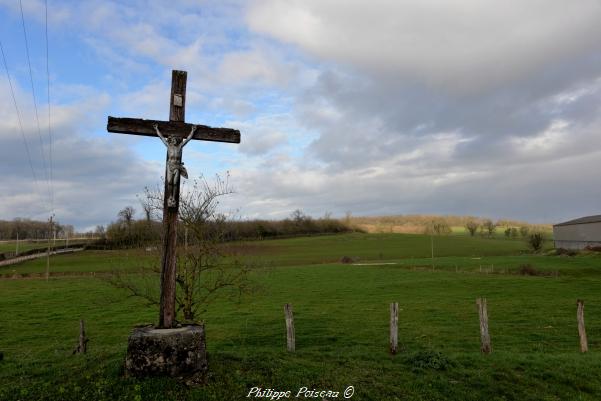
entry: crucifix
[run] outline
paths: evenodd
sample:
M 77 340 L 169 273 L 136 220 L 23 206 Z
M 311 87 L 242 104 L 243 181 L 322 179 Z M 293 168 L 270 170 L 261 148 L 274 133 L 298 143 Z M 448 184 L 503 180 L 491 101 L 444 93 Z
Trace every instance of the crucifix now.
M 188 178 L 187 172 L 182 161 L 182 149 L 191 139 L 219 142 L 240 143 L 240 131 L 227 128 L 214 128 L 203 125 L 196 125 L 185 123 L 185 105 L 187 72 L 173 70 L 170 103 L 170 116 L 168 121 L 108 117 L 107 131 L 115 133 L 159 137 L 167 148 L 167 156 L 165 176 L 163 212 L 163 226 L 164 234 L 162 251 L 161 274 L 159 328 L 172 328 L 175 322 L 176 284 L 176 265 L 177 225 L 179 205 L 180 177 Z

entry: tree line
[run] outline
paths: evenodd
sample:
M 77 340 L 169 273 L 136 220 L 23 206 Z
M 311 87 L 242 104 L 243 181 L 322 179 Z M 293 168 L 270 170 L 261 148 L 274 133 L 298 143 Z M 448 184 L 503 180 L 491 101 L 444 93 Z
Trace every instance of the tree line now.
M 16 218 L 11 221 L 4 220 L 0 220 L 0 240 L 33 239 L 45 239 L 53 237 L 54 233 L 52 232 L 48 221 L 39 221 L 21 218 Z M 56 233 L 57 238 L 73 237 L 75 233 L 73 225 L 61 224 L 56 221 L 53 224 L 53 229 Z
M 187 241 L 192 244 L 196 237 L 201 240 L 203 236 L 214 238 L 217 230 L 223 242 L 247 240 L 256 240 L 297 236 L 344 233 L 362 230 L 353 227 L 345 222 L 331 217 L 327 215 L 320 218 L 314 218 L 305 214 L 301 210 L 296 210 L 287 218 L 280 220 L 255 219 L 251 220 L 229 220 L 223 216 L 213 219 L 204 219 L 203 224 L 203 234 L 192 236 L 185 232 L 191 225 L 183 224 L 178 224 L 178 242 Z M 142 219 L 135 219 L 136 211 L 133 207 L 129 206 L 118 212 L 117 219 L 106 226 L 97 226 L 96 235 L 101 238 L 101 242 L 105 247 L 113 248 L 150 246 L 160 242 L 162 234 L 162 222 L 148 213 L 144 213 Z

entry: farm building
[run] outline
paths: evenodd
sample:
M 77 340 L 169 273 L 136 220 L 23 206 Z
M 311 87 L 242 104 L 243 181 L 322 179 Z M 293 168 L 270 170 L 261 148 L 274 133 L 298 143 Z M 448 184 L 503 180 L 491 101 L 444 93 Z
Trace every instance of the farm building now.
M 596 215 L 579 218 L 554 225 L 553 229 L 555 248 L 572 249 L 583 249 L 589 246 L 601 246 L 601 215 Z

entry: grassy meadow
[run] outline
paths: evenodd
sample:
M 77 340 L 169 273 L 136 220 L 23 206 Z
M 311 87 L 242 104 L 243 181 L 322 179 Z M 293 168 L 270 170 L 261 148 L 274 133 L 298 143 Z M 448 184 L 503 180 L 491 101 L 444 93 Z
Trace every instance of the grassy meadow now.
M 48 248 L 48 241 L 42 240 L 20 240 L 17 247 L 17 240 L 7 240 L 5 241 L 0 241 L 0 253 L 9 252 L 16 252 L 18 247 L 18 252 L 23 252 L 28 251 L 34 249 L 38 249 L 42 251 Z M 74 244 L 79 245 L 91 241 L 86 239 L 71 239 L 68 241 L 64 239 L 57 239 L 56 241 L 52 240 L 50 242 L 51 246 L 64 247 L 68 244 L 70 246 Z
M 37 241 L 19 241 L 18 248 L 19 252 L 27 251 L 33 249 L 43 249 L 47 248 L 48 244 L 47 242 Z M 17 248 L 17 241 L 11 240 L 13 241 L 0 241 L 0 253 L 7 252 L 16 252 Z M 60 241 L 57 241 L 57 244 L 64 244 Z
M 339 391 L 339 400 L 348 386 L 354 386 L 354 400 L 601 400 L 601 257 L 591 253 L 576 256 L 532 255 L 522 240 L 492 239 L 455 235 L 434 238 L 434 256 L 432 260 L 430 236 L 403 234 L 346 234 L 253 242 L 228 245 L 236 256 L 254 265 L 251 277 L 258 286 L 255 292 L 240 299 L 226 294 L 208 307 L 201 317 L 206 325 L 210 372 L 206 385 L 189 388 L 172 379 L 135 380 L 123 377 L 123 364 L 128 335 L 134 325 L 156 321 L 158 310 L 108 284 L 101 276 L 117 269 L 134 273 L 141 267 L 156 263 L 156 253 L 143 250 L 113 251 L 90 251 L 53 257 L 51 271 L 57 274 L 47 281 L 32 276 L 45 270 L 45 261 L 36 260 L 0 269 L 0 352 L 5 353 L 0 365 L 0 400 L 244 400 L 252 387 L 291 390 L 293 400 L 299 388 Z M 475 298 L 487 297 L 493 354 L 479 354 L 479 327 Z M 399 342 L 403 351 L 394 357 L 387 354 L 389 302 L 399 302 Z M 578 298 L 585 300 L 585 314 L 590 352 L 579 354 L 575 303 Z M 283 305 L 291 302 L 295 311 L 296 353 L 287 353 Z M 70 355 L 77 342 L 79 318 L 85 318 L 90 341 L 87 355 Z M 525 265 L 539 275 L 519 275 Z M 356 264 L 339 263 L 343 256 L 351 258 Z

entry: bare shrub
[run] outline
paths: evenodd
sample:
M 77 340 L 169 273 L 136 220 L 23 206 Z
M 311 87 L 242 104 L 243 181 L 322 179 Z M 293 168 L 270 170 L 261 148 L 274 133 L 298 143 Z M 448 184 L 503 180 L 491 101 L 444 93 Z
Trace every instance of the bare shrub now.
M 537 269 L 533 266 L 530 264 L 523 264 L 518 267 L 517 273 L 521 275 L 528 276 L 549 276 L 558 275 L 558 272 L 554 273 L 549 271 L 542 271 Z
M 425 234 L 434 235 L 446 235 L 451 234 L 452 230 L 448 223 L 443 219 L 438 219 L 430 222 L 426 227 L 424 231 Z
M 530 228 L 527 226 L 521 226 L 519 229 L 519 231 L 522 237 L 527 237 L 530 231 Z
M 558 248 L 555 250 L 555 254 L 558 255 L 575 256 L 579 253 L 576 251 L 563 248 Z
M 483 233 L 489 236 L 489 237 L 493 235 L 496 229 L 496 226 L 492 220 L 488 219 L 487 219 L 483 221 L 482 226 L 481 228 Z
M 476 233 L 479 227 L 479 225 L 477 221 L 475 220 L 468 220 L 465 225 L 465 227 L 471 236 L 474 236 Z
M 532 232 L 528 237 L 527 242 L 530 249 L 535 252 L 540 252 L 544 246 L 545 238 L 544 234 L 541 232 Z
M 340 259 L 340 263 L 346 264 L 350 264 L 355 263 L 358 261 L 358 258 L 346 256 L 344 256 Z
M 216 175 L 215 181 L 211 184 L 203 177 L 193 182 L 192 187 L 182 193 L 180 200 L 179 218 L 183 231 L 185 231 L 184 246 L 177 249 L 177 273 L 176 277 L 177 289 L 176 299 L 177 311 L 182 313 L 185 321 L 193 321 L 206 309 L 201 309 L 216 299 L 218 295 L 226 293 L 225 289 L 230 289 L 229 294 L 240 296 L 251 291 L 253 287 L 249 280 L 250 266 L 235 258 L 228 257 L 225 252 L 226 248 L 222 246 L 225 237 L 227 216 L 218 211 L 219 200 L 233 192 L 227 181 Z M 133 280 L 127 275 L 115 272 L 109 280 L 115 286 L 126 289 L 133 295 L 144 298 L 151 304 L 159 304 L 157 280 L 160 267 L 157 263 L 142 276 Z M 160 214 L 163 204 L 163 194 L 157 185 L 156 190 L 145 189 L 147 204 Z M 178 236 L 183 233 L 178 228 Z M 147 221 L 140 221 L 142 225 Z
M 518 267 L 518 274 L 523 275 L 532 276 L 536 276 L 540 275 L 540 273 L 535 267 L 530 264 L 523 264 Z

